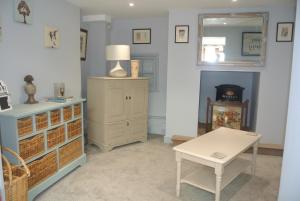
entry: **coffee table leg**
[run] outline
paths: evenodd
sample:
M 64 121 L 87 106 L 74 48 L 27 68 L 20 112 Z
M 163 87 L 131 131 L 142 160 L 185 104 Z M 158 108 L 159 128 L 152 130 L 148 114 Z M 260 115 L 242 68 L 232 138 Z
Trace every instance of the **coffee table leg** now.
M 256 163 L 256 159 L 258 147 L 258 142 L 256 142 L 253 146 L 253 150 L 252 161 L 252 165 L 251 170 L 252 176 L 255 176 Z
M 181 176 L 181 158 L 178 157 L 177 160 L 177 176 L 176 191 L 176 196 L 178 197 L 180 196 L 180 192 Z
M 217 166 L 215 170 L 216 178 L 216 188 L 215 197 L 215 201 L 220 201 L 221 193 L 222 176 L 223 174 L 223 167 L 221 166 Z

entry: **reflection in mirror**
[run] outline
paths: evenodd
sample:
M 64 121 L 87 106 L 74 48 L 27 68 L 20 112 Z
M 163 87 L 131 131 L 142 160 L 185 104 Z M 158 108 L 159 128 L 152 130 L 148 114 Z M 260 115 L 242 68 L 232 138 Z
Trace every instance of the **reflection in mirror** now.
M 268 13 L 246 13 L 244 14 L 217 14 L 199 15 L 199 36 L 198 59 L 198 64 L 203 65 L 227 65 L 264 66 L 266 46 L 267 24 Z

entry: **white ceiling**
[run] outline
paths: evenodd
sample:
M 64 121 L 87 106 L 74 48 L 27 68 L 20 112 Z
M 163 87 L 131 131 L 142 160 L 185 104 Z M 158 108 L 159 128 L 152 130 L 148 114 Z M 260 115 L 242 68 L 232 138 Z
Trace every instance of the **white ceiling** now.
M 238 0 L 237 2 L 233 2 L 230 0 L 66 0 L 80 7 L 84 15 L 102 14 L 106 14 L 111 16 L 114 18 L 122 18 L 145 17 L 149 17 L 162 16 L 167 15 L 169 9 L 186 9 L 217 8 L 255 7 L 267 6 L 276 5 L 295 5 L 295 0 Z M 129 2 L 132 2 L 136 5 L 133 7 L 129 7 Z

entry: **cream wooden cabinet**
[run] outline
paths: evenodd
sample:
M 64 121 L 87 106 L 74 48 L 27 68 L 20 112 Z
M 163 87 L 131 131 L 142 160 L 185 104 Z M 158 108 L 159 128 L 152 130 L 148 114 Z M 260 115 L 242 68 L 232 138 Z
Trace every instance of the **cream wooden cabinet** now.
M 95 77 L 90 77 L 88 80 L 88 135 L 89 143 L 97 145 L 104 151 L 109 151 L 114 147 L 138 141 L 146 142 L 147 138 L 147 127 L 148 105 L 148 78 L 140 78 L 136 79 L 128 78 Z

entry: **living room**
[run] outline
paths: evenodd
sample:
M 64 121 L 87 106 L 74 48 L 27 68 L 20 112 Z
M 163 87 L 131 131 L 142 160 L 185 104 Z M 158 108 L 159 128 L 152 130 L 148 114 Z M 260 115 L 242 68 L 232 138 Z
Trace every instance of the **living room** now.
M 0 0 L 0 53 L 1 79 L 8 88 L 13 112 L 16 105 L 25 103 L 27 96 L 24 89 L 24 77 L 32 74 L 36 88 L 35 99 L 42 103 L 53 94 L 55 83 L 63 83 L 65 96 L 70 97 L 88 99 L 82 102 L 82 126 L 86 139 L 89 138 L 89 93 L 88 80 L 92 77 L 106 77 L 115 63 L 107 60 L 106 49 L 109 45 L 130 45 L 130 60 L 143 60 L 140 76 L 149 76 L 148 110 L 146 114 L 148 139 L 146 143 L 138 143 L 114 148 L 109 152 L 104 152 L 96 146 L 86 145 L 87 162 L 60 180 L 37 194 L 36 200 L 196 200 L 214 200 L 214 195 L 198 189 L 182 185 L 180 198 L 175 196 L 176 162 L 171 144 L 174 135 L 190 138 L 198 137 L 198 120 L 205 121 L 206 105 L 201 106 L 201 87 L 206 86 L 203 81 L 212 73 L 244 74 L 258 75 L 257 82 L 252 84 L 257 86 L 253 115 L 252 131 L 262 135 L 259 148 L 265 148 L 283 151 L 283 156 L 257 155 L 258 172 L 254 180 L 250 180 L 249 174 L 242 175 L 241 179 L 224 189 L 224 200 L 266 200 L 295 201 L 300 199 L 296 183 L 299 174 L 296 170 L 299 165 L 293 160 L 299 148 L 296 133 L 297 119 L 299 115 L 297 99 L 299 92 L 296 75 L 298 68 L 298 47 L 297 43 L 299 5 L 296 11 L 297 2 L 292 0 L 287 1 L 281 0 L 250 1 L 238 0 L 174 2 L 169 1 L 159 2 L 136 1 L 132 2 L 63 0 L 41 1 L 29 0 L 32 12 L 25 17 L 26 23 L 16 20 L 14 8 L 18 1 Z M 245 13 L 268 13 L 266 22 L 264 64 L 260 66 L 250 65 L 200 65 L 199 58 L 200 16 L 219 14 L 241 14 Z M 291 41 L 278 42 L 278 23 L 288 23 L 293 25 Z M 60 31 L 58 47 L 47 47 L 45 40 L 46 27 Z M 150 41 L 138 44 L 134 43 L 134 31 L 150 31 Z M 186 42 L 177 42 L 175 31 L 179 25 L 187 29 L 188 37 Z M 80 29 L 87 32 L 86 51 L 83 59 L 80 50 Z M 121 64 L 130 76 L 130 61 L 122 61 Z M 195 164 L 188 164 L 188 168 L 195 168 Z M 272 164 L 276 168 L 268 174 Z M 225 84 L 239 83 L 234 81 L 228 83 L 229 78 Z M 0 194 L 5 195 L 3 186 Z M 260 188 L 255 189 L 255 181 Z M 2 130 L 2 143 L 5 138 Z M 101 170 L 96 167 L 104 165 Z M 98 182 L 102 176 L 104 181 Z M 102 96 L 99 91 L 99 101 Z M 147 190 L 147 185 L 153 192 Z M 246 154 L 245 158 L 252 157 Z

